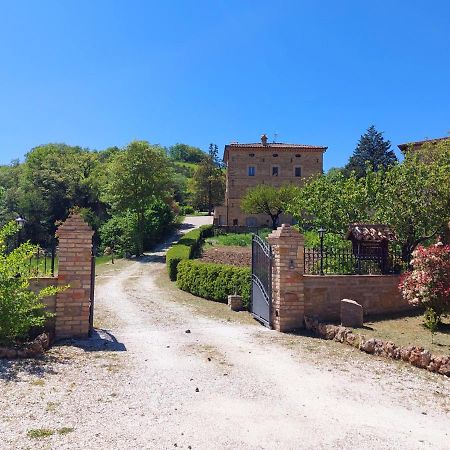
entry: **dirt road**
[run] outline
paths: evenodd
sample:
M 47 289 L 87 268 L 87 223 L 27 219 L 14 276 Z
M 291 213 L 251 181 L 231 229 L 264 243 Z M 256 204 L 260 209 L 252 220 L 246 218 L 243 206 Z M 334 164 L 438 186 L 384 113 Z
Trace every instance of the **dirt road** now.
M 225 306 L 198 299 L 179 291 L 167 280 L 161 251 L 151 254 L 139 261 L 129 261 L 106 267 L 100 272 L 97 282 L 97 324 L 104 329 L 92 340 L 69 347 L 56 348 L 46 366 L 7 366 L 9 377 L 1 377 L 0 448 L 129 449 L 320 449 L 324 448 L 353 449 L 395 449 L 450 448 L 450 380 L 397 362 L 378 360 L 342 345 L 301 336 L 279 334 L 256 324 L 247 313 L 230 313 Z M 51 435 L 39 439 L 30 435 L 30 430 L 52 430 Z

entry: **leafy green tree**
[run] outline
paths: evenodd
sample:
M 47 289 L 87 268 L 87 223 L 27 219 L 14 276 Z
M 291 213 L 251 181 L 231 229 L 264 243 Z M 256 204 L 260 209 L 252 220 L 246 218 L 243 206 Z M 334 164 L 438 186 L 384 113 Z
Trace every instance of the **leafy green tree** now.
M 220 163 L 218 156 L 218 146 L 210 143 L 208 156 L 199 164 L 194 174 L 192 181 L 192 187 L 193 205 L 200 209 L 206 207 L 208 211 L 208 215 L 211 215 L 213 208 L 223 203 L 225 192 L 225 175 Z
M 37 247 L 27 242 L 10 252 L 7 251 L 7 239 L 15 235 L 18 231 L 18 226 L 14 222 L 10 222 L 0 230 L 0 344 L 13 344 L 28 337 L 31 330 L 37 328 L 41 328 L 50 314 L 46 312 L 42 300 L 49 295 L 53 295 L 63 289 L 55 287 L 47 287 L 36 293 L 30 290 L 30 283 L 29 262 L 36 252 Z
M 124 215 L 130 212 L 136 215 L 137 222 L 135 239 L 137 255 L 141 255 L 144 250 L 146 211 L 155 201 L 167 198 L 169 194 L 171 185 L 171 172 L 169 162 L 162 147 L 150 145 L 147 141 L 133 141 L 123 150 L 119 152 L 113 157 L 108 165 L 107 172 L 108 181 L 105 187 L 104 200 L 111 205 L 113 214 Z
M 366 133 L 362 135 L 354 152 L 345 168 L 346 173 L 349 174 L 354 171 L 357 177 L 363 177 L 365 174 L 368 167 L 373 171 L 379 170 L 380 168 L 385 169 L 397 163 L 397 158 L 395 154 L 391 149 L 391 144 L 389 140 L 384 140 L 382 133 L 377 131 L 373 125 L 368 128 Z
M 247 190 L 241 201 L 241 207 L 244 212 L 251 214 L 264 214 L 269 215 L 272 221 L 272 230 L 277 228 L 279 216 L 286 211 L 287 206 L 292 203 L 298 192 L 298 187 L 291 185 L 285 185 L 278 188 L 266 184 L 262 185 L 258 185 Z
M 425 147 L 419 152 L 409 152 L 406 156 L 404 162 L 374 176 L 377 184 L 375 204 L 377 220 L 390 225 L 394 230 L 402 246 L 402 256 L 405 261 L 409 260 L 413 251 L 419 244 L 424 243 L 445 231 L 450 217 L 450 142 L 445 141 L 436 146 Z
M 187 145 L 187 144 L 178 143 L 168 148 L 168 153 L 170 158 L 176 161 L 192 163 L 200 163 L 207 155 L 200 148 Z
M 363 178 L 357 178 L 354 173 L 347 177 L 340 171 L 332 171 L 325 175 L 320 175 L 310 178 L 297 192 L 292 201 L 288 202 L 286 209 L 298 222 L 299 228 L 304 232 L 310 229 L 316 229 L 323 227 L 330 233 L 343 236 L 347 231 L 350 223 L 361 221 L 370 221 L 374 213 L 372 209 L 374 192 L 371 185 L 374 181 Z

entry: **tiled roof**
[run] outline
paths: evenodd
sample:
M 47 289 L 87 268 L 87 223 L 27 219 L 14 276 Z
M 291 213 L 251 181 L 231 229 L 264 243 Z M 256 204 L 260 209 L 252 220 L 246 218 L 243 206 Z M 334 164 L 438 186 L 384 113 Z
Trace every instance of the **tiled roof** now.
M 417 147 L 427 143 L 434 143 L 450 139 L 450 137 L 444 137 L 440 138 L 430 139 L 420 141 L 412 142 L 401 144 L 398 145 L 398 148 L 403 151 L 408 149 L 408 148 L 412 146 Z
M 346 239 L 354 239 L 359 241 L 363 241 L 380 242 L 384 240 L 392 241 L 396 240 L 396 236 L 390 229 L 388 225 L 380 224 L 373 224 L 356 223 L 348 225 L 350 226 L 346 235 Z
M 282 143 L 276 142 L 268 143 L 264 145 L 261 142 L 257 143 L 242 143 L 232 142 L 234 143 L 226 144 L 225 148 L 229 147 L 238 148 L 291 148 L 308 149 L 312 149 L 325 150 L 329 147 L 322 146 L 318 146 L 302 144 L 298 144 Z

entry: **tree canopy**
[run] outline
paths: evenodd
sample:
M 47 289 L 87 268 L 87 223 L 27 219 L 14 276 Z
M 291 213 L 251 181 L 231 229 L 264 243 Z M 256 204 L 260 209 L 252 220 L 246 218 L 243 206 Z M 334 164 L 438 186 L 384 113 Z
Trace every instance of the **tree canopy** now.
M 170 158 L 176 161 L 192 163 L 199 163 L 203 161 L 207 155 L 200 148 L 191 146 L 182 143 L 178 143 L 174 145 L 169 147 L 168 152 Z
M 241 207 L 244 212 L 251 214 L 266 214 L 272 219 L 272 228 L 277 229 L 279 216 L 286 211 L 287 206 L 293 201 L 298 191 L 298 188 L 289 184 L 277 188 L 270 185 L 262 184 L 248 189 L 241 201 Z
M 357 177 L 363 177 L 365 174 L 368 167 L 371 171 L 376 171 L 380 169 L 386 169 L 397 162 L 397 158 L 395 154 L 391 149 L 391 144 L 389 140 L 384 140 L 382 133 L 377 131 L 373 125 L 368 128 L 368 130 L 360 138 L 357 146 L 345 167 L 345 170 L 347 174 L 355 172 Z

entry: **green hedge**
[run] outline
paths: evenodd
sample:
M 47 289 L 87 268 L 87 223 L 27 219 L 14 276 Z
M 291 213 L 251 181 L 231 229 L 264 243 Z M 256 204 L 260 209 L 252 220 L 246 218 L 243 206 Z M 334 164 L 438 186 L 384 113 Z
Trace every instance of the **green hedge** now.
M 174 282 L 177 278 L 177 267 L 180 261 L 193 258 L 199 254 L 201 247 L 202 240 L 213 235 L 213 225 L 204 225 L 183 235 L 178 242 L 167 251 L 166 258 L 166 264 L 170 279 Z
M 236 292 L 243 297 L 243 304 L 247 309 L 249 305 L 251 286 L 251 272 L 250 268 L 245 268 L 218 264 L 206 263 L 194 260 L 183 260 L 178 264 L 177 286 L 181 289 L 204 298 L 221 302 L 227 302 L 227 296 Z

